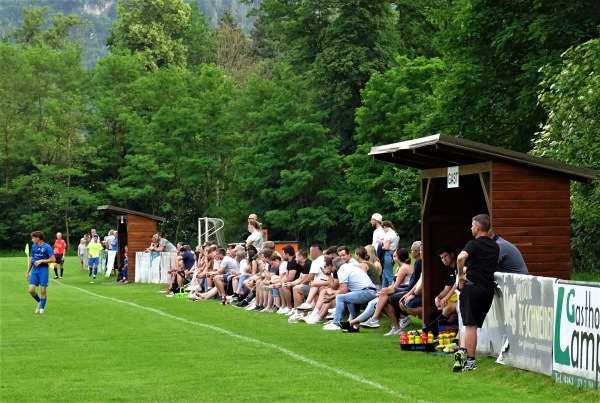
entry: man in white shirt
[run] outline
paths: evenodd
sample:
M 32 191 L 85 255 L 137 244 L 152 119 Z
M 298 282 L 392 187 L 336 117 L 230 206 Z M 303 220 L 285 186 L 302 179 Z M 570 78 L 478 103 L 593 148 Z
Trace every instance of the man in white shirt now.
M 374 213 L 371 217 L 370 223 L 375 229 L 373 233 L 372 244 L 376 250 L 380 244 L 384 237 L 384 231 L 381 225 L 383 221 L 382 215 L 378 213 Z
M 358 267 L 360 267 L 360 263 L 354 258 L 353 258 L 349 249 L 347 246 L 341 246 L 337 248 L 338 256 L 344 260 L 344 263 L 352 265 Z
M 315 308 L 315 300 L 318 296 L 321 288 L 328 285 L 327 277 L 324 273 L 323 270 L 325 262 L 325 257 L 322 253 L 321 249 L 319 245 L 314 245 L 310 247 L 310 252 L 312 260 L 310 271 L 309 273 L 314 275 L 313 279 L 310 283 L 310 290 L 307 297 L 306 302 L 297 307 L 298 310 L 311 310 Z
M 357 317 L 356 304 L 365 304 L 375 298 L 376 290 L 375 286 L 365 271 L 358 267 L 346 263 L 340 258 L 334 259 L 332 268 L 337 274 L 339 284 L 338 289 L 331 292 L 330 300 L 334 297 L 336 302 L 335 313 L 333 322 L 323 327 L 324 330 L 341 330 L 341 319 L 347 307 L 351 318 Z

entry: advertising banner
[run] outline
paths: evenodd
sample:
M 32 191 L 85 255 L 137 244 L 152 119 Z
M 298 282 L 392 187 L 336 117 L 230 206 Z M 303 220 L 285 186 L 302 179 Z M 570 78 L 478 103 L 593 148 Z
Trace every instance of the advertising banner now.
M 150 254 L 143 252 L 136 252 L 135 266 L 135 282 L 140 283 L 147 282 L 148 275 L 147 273 L 149 269 L 150 265 Z
M 135 281 L 142 283 L 162 283 L 166 284 L 170 283 L 170 277 L 169 270 L 176 265 L 177 252 L 166 252 L 162 253 L 156 252 L 136 252 L 136 262 Z
M 111 274 L 114 268 L 114 267 L 116 260 L 117 251 L 106 251 L 107 253 L 107 259 L 105 276 L 109 278 Z
M 478 354 L 496 357 L 501 353 L 503 341 L 504 321 L 504 309 L 503 296 L 500 288 L 496 288 L 494 298 L 490 309 L 482 326 L 478 331 L 477 343 L 476 350 Z M 463 333 L 460 337 L 464 337 Z M 461 329 L 464 330 L 461 324 Z
M 496 274 L 495 279 L 502 291 L 504 312 L 504 335 L 503 350 L 498 362 L 515 367 L 548 375 L 552 375 L 552 341 L 554 325 L 553 315 L 555 278 L 542 277 L 513 274 Z
M 600 366 L 600 285 L 589 283 L 583 284 L 561 282 L 554 284 L 555 302 L 555 320 L 552 377 L 557 383 L 565 383 L 580 387 L 599 388 Z

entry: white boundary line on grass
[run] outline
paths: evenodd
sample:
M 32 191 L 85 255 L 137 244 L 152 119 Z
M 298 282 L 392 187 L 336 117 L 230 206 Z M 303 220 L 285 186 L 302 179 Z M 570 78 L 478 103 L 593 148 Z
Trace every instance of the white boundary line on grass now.
M 313 366 L 332 372 L 355 381 L 375 388 L 401 399 L 409 399 L 409 397 L 375 382 L 369 380 L 341 369 L 335 368 L 298 354 L 292 351 L 275 344 L 264 342 L 260 340 L 241 335 L 219 327 L 193 321 L 164 312 L 157 309 L 144 306 L 131 302 L 98 294 L 85 289 L 65 284 L 60 282 L 55 282 L 62 286 L 74 289 L 97 297 L 124 304 L 140 309 L 149 311 L 165 317 L 183 322 L 189 324 L 213 330 L 231 337 L 270 348 L 282 352 L 290 357 Z M 420 402 L 426 402 L 423 400 L 417 400 Z

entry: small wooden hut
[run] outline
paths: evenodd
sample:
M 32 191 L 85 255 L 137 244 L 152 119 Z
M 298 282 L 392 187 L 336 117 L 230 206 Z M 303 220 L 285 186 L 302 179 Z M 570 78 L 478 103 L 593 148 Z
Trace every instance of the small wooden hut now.
M 97 209 L 116 216 L 116 226 L 118 233 L 118 248 L 117 259 L 115 263 L 115 268 L 122 262 L 125 254 L 124 246 L 128 244 L 128 275 L 130 283 L 135 281 L 135 264 L 136 252 L 142 251 L 150 245 L 152 236 L 157 230 L 158 222 L 165 223 L 165 218 L 113 206 L 105 205 L 103 206 L 98 206 Z

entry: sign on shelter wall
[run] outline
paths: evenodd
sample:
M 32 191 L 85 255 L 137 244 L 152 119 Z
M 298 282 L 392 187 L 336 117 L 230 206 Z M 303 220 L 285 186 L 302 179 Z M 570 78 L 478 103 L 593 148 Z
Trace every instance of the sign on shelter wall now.
M 516 367 L 549 375 L 552 373 L 552 342 L 554 326 L 553 316 L 554 294 L 553 285 L 557 279 L 551 278 L 512 274 L 495 275 L 497 282 L 502 290 L 504 310 L 504 341 L 503 363 Z
M 554 287 L 555 297 L 555 323 L 552 377 L 557 383 L 567 383 L 575 386 L 599 388 L 600 366 L 600 286 L 590 284 L 589 286 L 576 284 L 556 283 Z

